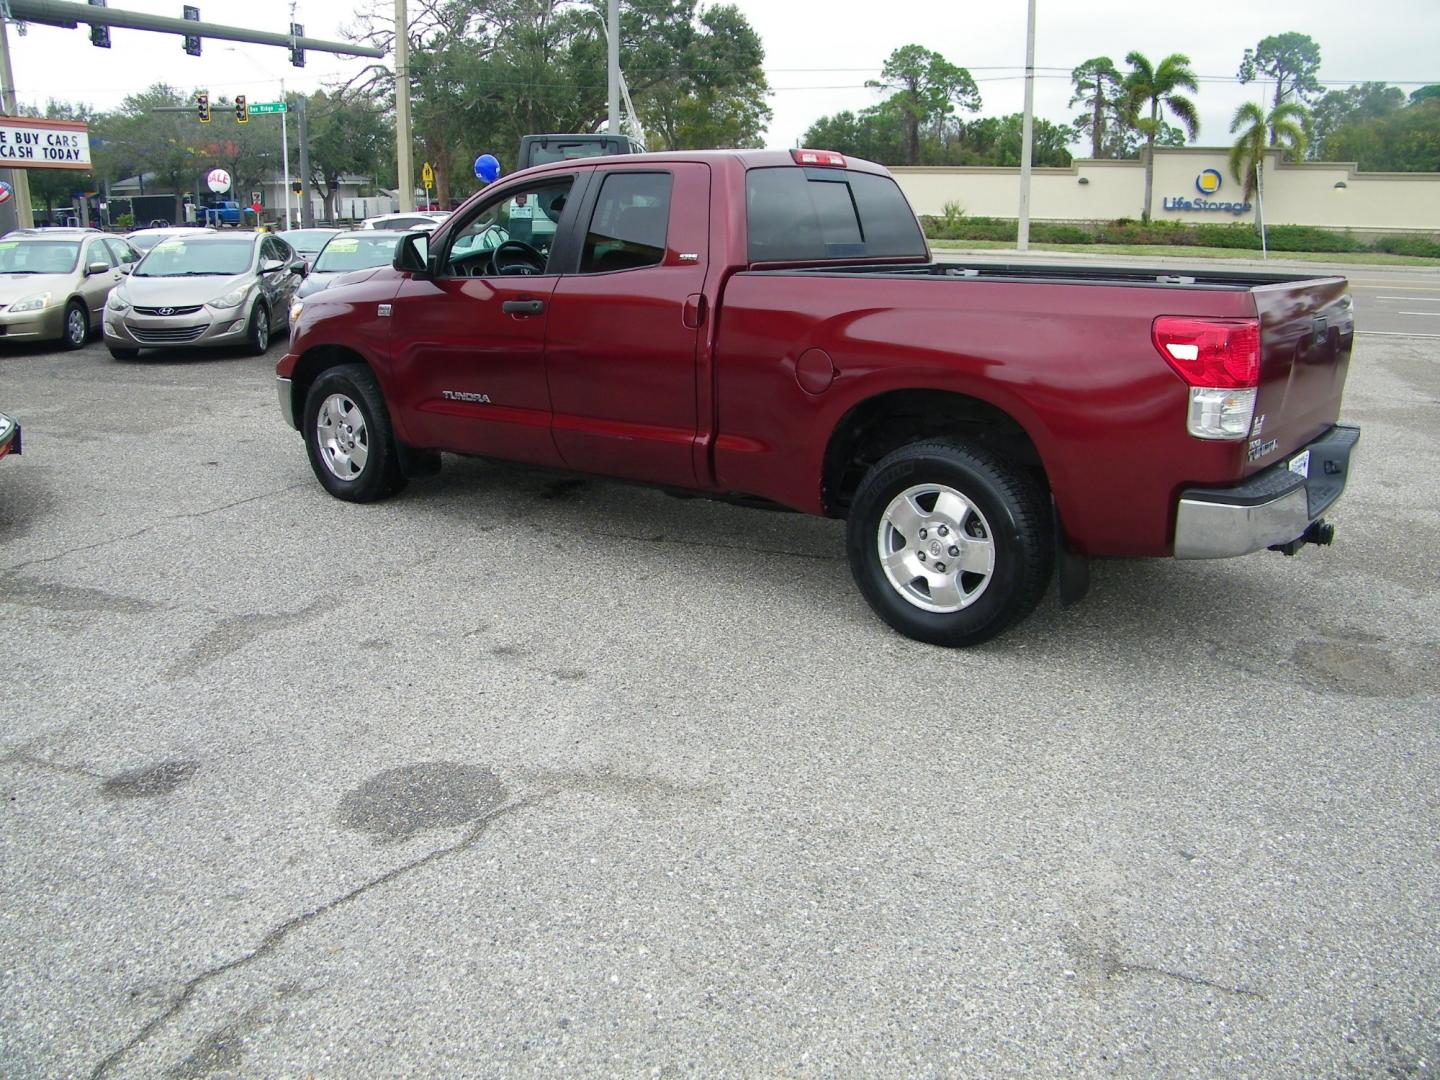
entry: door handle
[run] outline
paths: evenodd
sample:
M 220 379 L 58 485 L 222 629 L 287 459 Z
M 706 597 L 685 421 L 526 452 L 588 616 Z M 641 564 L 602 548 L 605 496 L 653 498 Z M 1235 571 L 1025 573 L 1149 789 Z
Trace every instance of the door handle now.
M 528 300 L 507 300 L 502 303 L 502 312 L 514 315 L 531 315 L 543 313 L 545 305 L 543 300 L 536 299 Z

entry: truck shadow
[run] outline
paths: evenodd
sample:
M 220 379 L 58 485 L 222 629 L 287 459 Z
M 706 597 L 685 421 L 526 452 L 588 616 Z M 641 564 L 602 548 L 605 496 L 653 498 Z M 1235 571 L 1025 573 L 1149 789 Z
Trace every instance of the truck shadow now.
M 777 513 L 701 498 L 677 498 L 659 489 L 597 477 L 446 455 L 442 475 L 411 486 L 411 509 L 436 514 L 457 527 L 490 530 L 518 528 L 542 537 L 561 529 L 619 562 L 638 544 L 673 544 L 689 549 L 696 574 L 712 568 L 717 580 L 743 580 L 748 594 L 809 596 L 823 617 L 873 624 L 881 634 L 891 634 L 872 614 L 854 586 L 846 560 L 843 522 L 793 513 Z M 1262 667 L 1266 652 L 1290 653 L 1300 633 L 1348 633 L 1321 600 L 1300 591 L 1304 581 L 1280 555 L 1261 553 L 1243 559 L 1197 562 L 1151 559 L 1094 560 L 1090 593 L 1082 602 L 1061 610 L 1053 583 L 1034 613 L 1000 637 L 972 650 L 1001 656 L 1022 650 L 1098 664 L 1143 664 L 1146 656 L 1170 656 L 1184 652 L 1219 663 Z M 1337 558 L 1336 553 L 1316 551 L 1298 558 Z M 1216 601 L 1244 595 L 1244 604 Z

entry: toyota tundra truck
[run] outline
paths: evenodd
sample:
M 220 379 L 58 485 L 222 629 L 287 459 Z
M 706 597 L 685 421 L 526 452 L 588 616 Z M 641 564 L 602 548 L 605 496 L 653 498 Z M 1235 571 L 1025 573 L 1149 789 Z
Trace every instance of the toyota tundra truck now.
M 935 262 L 905 197 L 883 167 L 822 150 L 677 152 L 563 160 L 518 172 L 475 195 L 431 234 L 405 237 L 391 265 L 363 272 L 294 306 L 289 350 L 277 366 L 280 412 L 301 433 L 316 478 L 336 498 L 374 502 L 440 467 L 440 452 L 504 459 L 845 519 L 847 556 L 857 585 L 876 614 L 899 632 L 925 642 L 958 647 L 990 639 L 1030 612 L 1054 578 L 1063 604 L 1083 596 L 1094 556 L 1221 558 L 1332 541 L 1327 514 L 1343 490 L 1359 428 L 1337 423 L 1355 330 L 1346 280 L 1221 269 L 1197 272 L 1026 265 L 964 266 Z

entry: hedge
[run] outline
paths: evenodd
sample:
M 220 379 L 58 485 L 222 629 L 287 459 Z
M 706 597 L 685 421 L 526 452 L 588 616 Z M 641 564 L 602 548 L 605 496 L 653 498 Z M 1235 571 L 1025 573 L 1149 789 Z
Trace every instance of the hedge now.
M 1119 219 L 1109 222 L 1081 224 L 1045 222 L 1031 222 L 1030 239 L 1035 243 L 1193 246 L 1261 250 L 1261 238 L 1253 225 L 1241 221 L 1223 224 L 1191 224 L 1169 221 L 1142 222 L 1131 219 Z M 1440 258 L 1440 237 L 1419 235 L 1386 236 L 1368 244 L 1349 232 L 1302 225 L 1274 225 L 1266 229 L 1269 250 L 1328 253 L 1379 252 L 1417 257 Z M 1016 241 L 1018 225 L 1014 219 L 948 216 L 942 217 L 925 216 L 921 219 L 927 238 L 954 240 Z

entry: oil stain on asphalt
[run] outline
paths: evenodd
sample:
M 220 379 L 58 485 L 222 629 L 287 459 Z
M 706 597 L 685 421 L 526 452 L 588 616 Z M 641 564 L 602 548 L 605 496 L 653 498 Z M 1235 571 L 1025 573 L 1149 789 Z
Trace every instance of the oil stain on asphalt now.
M 423 762 L 385 770 L 346 794 L 340 802 L 337 819 L 341 827 L 368 834 L 382 841 L 403 841 L 423 831 L 461 825 L 481 819 L 506 803 L 506 788 L 491 770 L 478 766 L 449 762 Z
M 135 769 L 112 776 L 103 782 L 101 790 L 106 797 L 116 800 L 159 797 L 170 794 L 191 779 L 198 769 L 198 761 L 175 760 Z

